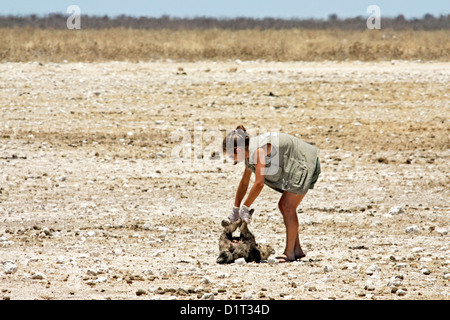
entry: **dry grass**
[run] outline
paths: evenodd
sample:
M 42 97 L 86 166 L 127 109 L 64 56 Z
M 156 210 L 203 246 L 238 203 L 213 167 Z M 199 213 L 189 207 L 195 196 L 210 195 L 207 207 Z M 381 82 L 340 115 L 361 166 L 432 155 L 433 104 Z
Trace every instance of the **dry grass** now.
M 146 30 L 124 29 L 47 30 L 27 28 L 4 29 L 0 29 L 0 61 L 24 62 L 28 61 L 61 62 L 65 60 L 86 62 L 101 61 L 146 61 L 154 59 L 170 59 L 184 61 L 237 59 L 246 60 L 291 61 L 351 60 L 378 61 L 397 59 L 450 61 L 450 31 L 404 31 L 382 30 L 349 31 L 337 30 L 245 30 L 235 31 L 214 29 L 206 30 Z

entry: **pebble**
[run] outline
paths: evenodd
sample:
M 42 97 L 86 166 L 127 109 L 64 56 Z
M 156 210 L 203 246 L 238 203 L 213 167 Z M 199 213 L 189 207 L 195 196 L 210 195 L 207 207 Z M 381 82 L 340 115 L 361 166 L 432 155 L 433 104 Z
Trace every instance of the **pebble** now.
M 46 275 L 42 273 L 38 272 L 35 273 L 34 272 L 31 276 L 31 279 L 36 280 L 44 280 L 46 279 Z
M 3 267 L 5 275 L 6 274 L 12 274 L 16 272 L 18 268 L 16 264 L 14 262 L 10 261 L 7 261 L 3 263 Z
M 57 262 L 55 263 L 59 264 L 63 264 L 65 261 L 65 257 L 63 256 L 58 256 L 57 258 Z
M 407 227 L 406 226 L 405 232 L 408 233 L 413 234 L 417 234 L 419 231 L 419 227 L 416 225 L 412 225 Z
M 268 257 L 267 263 L 271 265 L 279 263 L 279 260 L 275 258 L 271 257 L 269 259 Z
M 325 273 L 329 272 L 332 272 L 333 270 L 333 266 L 329 265 L 327 265 L 324 267 L 324 271 Z
M 235 264 L 240 265 L 245 265 L 246 263 L 245 259 L 244 258 L 240 258 L 235 260 Z
M 424 269 L 421 269 L 421 273 L 425 275 L 427 275 L 431 274 L 430 270 L 426 268 L 422 268 Z
M 113 251 L 115 255 L 122 255 L 123 254 L 123 250 L 119 248 L 115 249 L 113 250 L 115 251 Z
M 103 276 L 102 277 L 98 277 L 97 279 L 92 282 L 96 283 L 103 283 L 107 281 L 107 277 Z
M 388 214 L 393 215 L 397 215 L 403 213 L 405 213 L 405 211 L 403 207 L 399 206 L 394 206 L 396 207 L 392 207 L 388 212 Z
M 142 289 L 138 289 L 136 292 L 137 297 L 138 296 L 145 295 L 148 293 L 146 291 Z
M 380 271 L 380 268 L 376 265 L 373 265 L 369 266 L 366 270 L 366 274 L 371 275 L 372 275 L 376 272 Z
M 12 241 L 8 239 L 4 236 L 3 236 L 1 237 L 0 238 L 0 247 L 7 248 L 12 247 L 10 246 L 14 245 L 14 241 Z
M 398 287 L 402 285 L 403 280 L 403 276 L 398 276 L 398 275 L 391 278 L 390 279 L 387 285 L 387 286 L 392 287 Z
M 447 235 L 448 231 L 446 228 L 436 228 L 435 230 L 438 234 L 443 235 Z
M 246 300 L 252 300 L 253 298 L 253 296 L 251 292 L 245 292 L 243 295 L 243 299 Z
M 396 293 L 398 296 L 405 296 L 407 293 L 407 291 L 403 289 L 398 289 Z
M 317 288 L 315 283 L 313 282 L 308 282 L 304 284 L 304 288 L 308 290 L 309 291 L 317 291 Z
M 201 298 L 201 300 L 214 300 L 214 293 L 205 293 Z
M 206 284 L 211 284 L 212 282 L 212 280 L 207 276 L 206 276 L 202 278 L 201 283 Z

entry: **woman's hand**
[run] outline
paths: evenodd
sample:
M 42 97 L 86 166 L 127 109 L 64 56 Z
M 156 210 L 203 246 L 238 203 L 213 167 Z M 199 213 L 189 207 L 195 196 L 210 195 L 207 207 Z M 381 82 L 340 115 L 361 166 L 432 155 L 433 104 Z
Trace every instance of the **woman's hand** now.
M 231 213 L 228 218 L 231 224 L 232 223 L 233 223 L 239 219 L 240 215 L 240 208 L 235 206 L 234 206 Z
M 252 211 L 250 211 L 250 208 L 245 205 L 242 205 L 241 209 L 240 207 L 239 215 L 242 220 L 248 224 L 250 224 L 252 215 Z

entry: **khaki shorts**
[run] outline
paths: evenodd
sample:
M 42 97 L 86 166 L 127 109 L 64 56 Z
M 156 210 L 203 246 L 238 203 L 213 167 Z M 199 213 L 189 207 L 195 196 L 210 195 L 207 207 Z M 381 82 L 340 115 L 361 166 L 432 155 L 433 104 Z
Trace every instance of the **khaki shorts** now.
M 321 172 L 321 167 L 320 162 L 318 157 L 316 161 L 316 166 L 313 174 L 313 178 L 310 185 L 309 189 L 314 189 L 314 186 L 318 179 Z
M 321 167 L 320 163 L 319 158 L 317 158 L 316 163 L 315 169 L 313 173 L 313 177 L 311 183 L 309 187 L 309 189 L 314 189 L 314 186 L 318 179 L 321 172 Z M 284 193 L 282 192 L 286 191 L 269 185 L 267 185 L 271 188 L 276 191 L 280 193 Z

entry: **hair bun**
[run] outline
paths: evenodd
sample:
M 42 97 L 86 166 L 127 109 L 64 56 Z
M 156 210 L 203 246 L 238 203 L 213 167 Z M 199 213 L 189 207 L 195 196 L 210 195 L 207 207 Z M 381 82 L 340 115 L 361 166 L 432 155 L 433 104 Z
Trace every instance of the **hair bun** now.
M 246 130 L 244 126 L 242 125 L 238 125 L 240 126 L 237 126 L 236 130 L 243 130 L 241 131 L 246 132 Z

